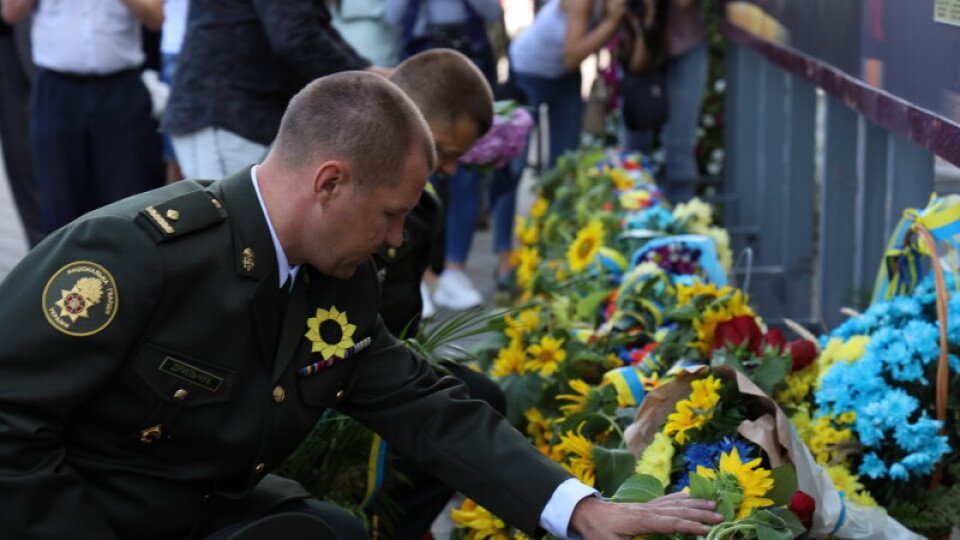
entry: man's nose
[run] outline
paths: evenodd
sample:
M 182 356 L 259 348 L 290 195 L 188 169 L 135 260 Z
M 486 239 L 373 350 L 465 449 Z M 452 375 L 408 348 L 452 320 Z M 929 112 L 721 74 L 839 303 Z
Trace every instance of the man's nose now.
M 404 232 L 403 227 L 401 222 L 400 226 L 390 227 L 387 234 L 386 238 L 386 242 L 391 246 L 399 248 L 402 244 L 404 240 Z

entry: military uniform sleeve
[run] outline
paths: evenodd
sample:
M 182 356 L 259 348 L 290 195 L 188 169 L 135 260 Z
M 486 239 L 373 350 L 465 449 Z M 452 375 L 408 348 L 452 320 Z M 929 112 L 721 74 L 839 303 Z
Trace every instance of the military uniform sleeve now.
M 370 66 L 370 62 L 361 56 L 345 41 L 331 24 L 331 16 L 321 0 L 292 0 L 280 2 L 273 0 L 254 0 L 254 6 L 259 14 L 268 39 L 275 52 L 304 77 L 307 82 L 315 78 L 342 71 L 363 69 Z
M 152 242 L 128 219 L 101 217 L 82 221 L 57 232 L 27 255 L 0 286 L 0 438 L 0 538 L 62 539 L 78 537 L 108 539 L 116 537 L 102 509 L 93 501 L 85 480 L 70 464 L 66 433 L 76 409 L 101 388 L 118 368 L 151 316 L 150 300 L 159 294 L 159 260 Z
M 368 353 L 364 357 L 355 386 L 339 409 L 375 430 L 402 454 L 416 461 L 443 482 L 472 498 L 508 522 L 532 535 L 544 534 L 538 523 L 541 512 L 559 484 L 570 477 L 569 473 L 545 457 L 487 403 L 467 398 L 463 384 L 451 377 L 438 378 L 429 364 L 387 335 L 381 323 Z

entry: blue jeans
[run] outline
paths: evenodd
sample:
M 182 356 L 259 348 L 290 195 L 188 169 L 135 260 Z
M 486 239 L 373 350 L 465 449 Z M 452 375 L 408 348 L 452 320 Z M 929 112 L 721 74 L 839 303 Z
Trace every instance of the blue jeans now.
M 669 113 L 668 120 L 661 130 L 661 139 L 666 158 L 664 188 L 669 198 L 679 201 L 693 197 L 695 186 L 691 181 L 671 186 L 671 180 L 690 180 L 700 177 L 695 154 L 697 139 L 696 133 L 707 77 L 708 54 L 707 43 L 704 41 L 679 57 L 670 58 L 666 65 L 666 75 Z M 653 130 L 625 130 L 625 147 L 630 150 L 637 150 L 648 154 L 655 138 Z
M 163 53 L 161 56 L 161 65 L 160 80 L 166 83 L 172 87 L 177 65 L 178 54 Z M 166 133 L 162 133 L 163 157 L 165 161 L 172 161 L 176 159 L 170 136 Z
M 549 167 L 553 167 L 561 155 L 570 150 L 574 150 L 579 146 L 583 108 L 581 93 L 581 76 L 578 70 L 556 79 L 515 72 L 511 74 L 517 86 L 525 95 L 535 121 L 539 120 L 537 112 L 540 104 L 544 103 L 548 104 Z M 527 155 L 525 150 L 522 155 Z
M 445 251 L 445 260 L 454 263 L 465 264 L 471 246 L 479 208 L 479 186 L 482 176 L 478 170 L 466 167 L 462 164 L 458 164 L 457 172 L 448 178 L 449 196 L 445 219 L 446 228 Z
M 509 251 L 512 247 L 515 212 L 516 208 L 516 190 L 526 162 L 527 153 L 521 153 L 502 168 L 495 170 L 490 180 L 490 206 L 492 210 L 493 224 L 493 251 L 496 253 L 504 251 Z

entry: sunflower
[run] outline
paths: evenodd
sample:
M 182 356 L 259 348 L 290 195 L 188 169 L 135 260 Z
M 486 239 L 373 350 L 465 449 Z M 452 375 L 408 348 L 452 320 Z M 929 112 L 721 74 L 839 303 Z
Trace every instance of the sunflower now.
M 602 245 L 604 233 L 602 222 L 592 222 L 588 225 L 579 231 L 575 239 L 568 249 L 567 258 L 570 269 L 574 272 L 579 272 L 586 268 L 590 262 L 592 262 L 597 252 Z
M 735 290 L 729 300 L 722 305 L 708 308 L 699 319 L 694 319 L 693 323 L 697 339 L 688 345 L 706 354 L 714 348 L 716 327 L 720 324 L 739 316 L 755 316 L 754 312 L 746 303 L 746 299 L 740 290 Z
M 538 344 L 530 345 L 527 349 L 527 354 L 533 357 L 525 362 L 524 367 L 531 371 L 536 370 L 543 376 L 547 376 L 557 372 L 559 368 L 559 364 L 566 358 L 566 352 L 561 347 L 565 339 L 555 339 L 545 335 Z
M 718 391 L 723 382 L 718 379 L 710 376 L 703 379 L 691 382 L 692 391 L 689 399 L 679 401 L 676 405 L 676 412 L 669 414 L 663 433 L 668 436 L 673 435 L 678 444 L 685 444 L 689 438 L 688 431 L 694 429 L 699 430 L 713 418 L 714 410 L 720 398 Z
M 533 277 L 541 261 L 541 258 L 536 247 L 524 246 L 519 249 L 517 272 L 517 285 L 526 290 L 532 285 Z
M 515 346 L 511 342 L 511 346 L 500 349 L 497 356 L 494 360 L 493 368 L 490 374 L 500 377 L 504 377 L 513 374 L 522 374 L 526 372 L 525 361 L 525 357 L 523 349 Z
M 333 355 L 342 358 L 346 350 L 354 345 L 352 337 L 356 329 L 355 325 L 349 323 L 346 312 L 339 312 L 336 307 L 332 306 L 329 311 L 321 308 L 316 309 L 316 316 L 308 319 L 307 323 L 308 331 L 304 334 L 312 343 L 311 352 L 320 352 L 324 360 L 329 360 Z
M 759 508 L 774 505 L 773 501 L 762 497 L 775 487 L 770 470 L 760 467 L 761 458 L 757 458 L 745 463 L 741 460 L 738 449 L 734 446 L 729 453 L 722 453 L 719 464 L 719 472 L 729 474 L 735 477 L 742 491 L 744 498 L 741 502 L 734 520 L 739 520 L 749 515 L 754 508 Z M 716 478 L 716 471 L 698 465 L 696 473 L 706 478 Z
M 682 306 L 688 304 L 696 297 L 702 295 L 707 295 L 713 298 L 719 298 L 733 293 L 733 288 L 728 286 L 718 289 L 715 283 L 703 283 L 699 281 L 694 281 L 693 285 L 688 285 L 681 283 L 677 283 L 677 305 Z
M 547 214 L 546 213 L 548 209 L 549 204 L 547 200 L 542 196 L 538 196 L 533 204 L 530 209 L 530 216 L 534 218 L 540 218 Z
M 584 410 L 585 405 L 590 393 L 591 385 L 580 379 L 574 379 L 569 382 L 570 388 L 577 394 L 560 394 L 555 397 L 558 400 L 572 401 L 573 403 L 562 405 L 558 408 L 566 415 Z
M 470 530 L 464 538 L 470 540 L 490 539 L 495 540 L 508 540 L 505 523 L 484 508 L 478 505 L 472 499 L 466 499 L 460 509 L 451 509 L 451 517 L 455 523 L 461 527 Z
M 540 410 L 534 407 L 524 412 L 524 416 L 527 420 L 526 433 L 532 437 L 535 445 L 542 450 L 549 448 L 549 443 L 552 437 L 552 420 L 548 418 L 544 418 Z
M 531 220 L 529 221 L 523 217 L 517 215 L 515 226 L 515 233 L 523 245 L 528 245 L 537 244 L 539 237 L 539 230 L 535 221 Z
M 585 484 L 589 486 L 595 486 L 596 471 L 592 453 L 593 445 L 582 433 L 582 423 L 575 432 L 569 432 L 560 435 L 560 442 L 559 446 L 567 456 L 572 456 L 567 463 L 562 463 L 563 467 Z

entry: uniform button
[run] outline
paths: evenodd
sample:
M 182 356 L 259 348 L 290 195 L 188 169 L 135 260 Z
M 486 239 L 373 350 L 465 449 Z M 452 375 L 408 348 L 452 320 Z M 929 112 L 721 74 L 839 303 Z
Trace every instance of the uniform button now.
M 262 473 L 265 469 L 265 465 L 264 463 L 260 463 L 255 466 L 254 471 L 258 474 Z
M 145 429 L 141 432 L 140 442 L 145 444 L 149 444 L 154 442 L 160 439 L 162 435 L 162 424 L 159 424 L 152 427 Z
M 188 395 L 188 391 L 184 389 L 180 389 L 176 390 L 173 395 L 174 399 L 178 400 L 182 400 L 186 398 Z
M 273 400 L 277 403 L 281 403 L 286 399 L 285 391 L 283 387 L 278 385 L 273 389 L 272 394 Z
M 392 247 L 388 249 L 387 254 L 390 258 L 392 258 L 396 257 L 397 253 L 397 250 L 394 248 Z
M 202 497 L 203 502 L 207 502 L 211 499 L 212 495 L 209 493 L 205 493 Z
M 341 402 L 344 396 L 344 391 L 341 389 L 336 392 L 335 397 L 336 402 Z

